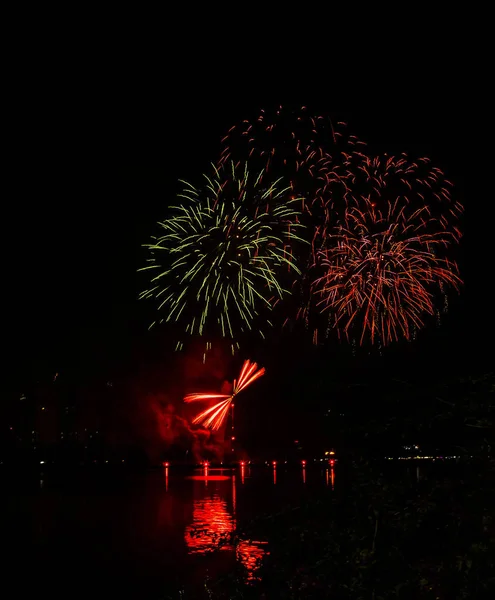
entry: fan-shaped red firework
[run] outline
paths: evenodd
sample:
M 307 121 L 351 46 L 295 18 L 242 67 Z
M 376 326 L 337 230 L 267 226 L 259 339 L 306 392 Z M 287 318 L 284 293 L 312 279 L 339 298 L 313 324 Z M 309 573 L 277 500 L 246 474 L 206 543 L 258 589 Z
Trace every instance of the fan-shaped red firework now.
M 200 424 L 213 430 L 218 430 L 223 423 L 232 404 L 234 397 L 265 373 L 265 368 L 258 369 L 257 363 L 252 363 L 247 359 L 243 365 L 238 380 L 234 380 L 232 395 L 223 394 L 196 393 L 187 395 L 183 400 L 187 403 L 201 401 L 217 400 L 217 402 L 212 406 L 198 414 L 193 420 L 193 424 Z
M 460 203 L 452 201 L 450 195 L 451 184 L 444 179 L 441 170 L 431 167 L 428 160 L 413 162 L 404 157 L 384 157 L 364 160 L 361 169 L 347 195 L 347 207 L 343 216 L 327 229 L 323 244 L 317 254 L 317 266 L 323 273 L 314 279 L 313 289 L 319 308 L 329 314 L 329 324 L 348 336 L 354 327 L 361 329 L 360 344 L 364 341 L 367 333 L 372 343 L 379 341 L 384 345 L 402 337 L 409 339 L 413 330 L 422 328 L 424 316 L 435 314 L 435 299 L 440 294 L 445 294 L 444 286 L 449 285 L 458 290 L 461 283 L 456 263 L 449 258 L 450 247 L 459 241 L 461 234 L 456 221 L 462 211 Z

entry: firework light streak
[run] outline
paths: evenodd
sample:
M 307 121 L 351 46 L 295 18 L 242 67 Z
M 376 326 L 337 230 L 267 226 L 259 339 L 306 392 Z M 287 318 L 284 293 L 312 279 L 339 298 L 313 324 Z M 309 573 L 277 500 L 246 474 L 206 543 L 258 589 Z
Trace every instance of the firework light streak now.
M 451 245 L 459 241 L 461 234 L 454 222 L 462 211 L 462 206 L 450 200 L 449 183 L 443 180 L 441 170 L 429 168 L 426 179 L 418 178 L 419 163 L 411 163 L 404 158 L 383 157 L 364 161 L 362 168 L 367 186 L 366 193 L 348 195 L 344 216 L 328 229 L 324 244 L 318 251 L 319 266 L 324 274 L 314 280 L 313 289 L 319 309 L 329 313 L 329 325 L 335 327 L 347 337 L 355 326 L 361 329 L 360 344 L 369 336 L 372 343 L 379 342 L 385 345 L 400 338 L 410 339 L 414 328 L 420 329 L 424 323 L 424 315 L 434 315 L 436 295 L 444 293 L 444 285 L 458 290 L 461 283 L 456 263 L 445 256 Z M 406 192 L 400 193 L 390 186 L 388 178 L 396 175 Z
M 291 250 L 293 242 L 305 242 L 297 233 L 304 227 L 297 221 L 300 199 L 294 198 L 289 187 L 284 187 L 279 179 L 272 182 L 265 182 L 264 172 L 250 173 L 247 164 L 237 165 L 232 164 L 214 169 L 212 176 L 205 176 L 206 185 L 199 190 L 184 182 L 184 191 L 179 194 L 181 205 L 172 208 L 170 218 L 160 223 L 162 235 L 154 238 L 152 243 L 146 245 L 150 252 L 149 264 L 138 270 L 151 272 L 151 286 L 140 294 L 140 298 L 151 298 L 157 301 L 159 314 L 165 315 L 158 322 L 175 322 L 190 336 L 221 336 L 230 340 L 233 353 L 240 333 L 256 330 L 264 337 L 262 329 L 268 322 L 265 311 L 270 311 L 287 292 L 282 286 L 280 277 L 282 269 L 301 274 Z M 255 318 L 264 313 L 264 318 L 255 330 Z M 212 343 L 207 341 L 207 351 Z M 183 346 L 179 341 L 177 350 Z
M 280 106 L 269 109 L 263 109 L 253 118 L 245 120 L 231 127 L 221 141 L 222 149 L 219 165 L 231 160 L 245 160 L 247 156 L 251 162 L 258 165 L 268 173 L 283 175 L 290 183 L 293 193 L 301 195 L 300 222 L 305 225 L 311 244 L 297 248 L 299 263 L 303 272 L 301 277 L 293 278 L 291 293 L 292 298 L 285 297 L 286 312 L 283 327 L 293 328 L 292 317 L 298 314 L 304 314 L 305 327 L 310 330 L 309 309 L 311 302 L 311 279 L 308 275 L 324 236 L 326 228 L 338 212 L 345 208 L 347 190 L 355 177 L 357 167 L 365 157 L 365 144 L 348 130 L 346 122 L 341 121 L 333 122 L 328 116 L 318 115 L 304 107 L 291 107 Z M 318 320 L 317 311 L 312 310 L 310 314 Z
M 232 395 L 220 394 L 196 393 L 187 395 L 183 400 L 187 403 L 202 401 L 209 401 L 213 400 L 217 401 L 214 405 L 200 413 L 193 419 L 193 423 L 197 425 L 201 425 L 216 431 L 221 427 L 226 417 L 236 395 L 237 395 L 256 380 L 265 374 L 265 368 L 258 369 L 257 363 L 252 363 L 247 359 L 243 365 L 238 380 L 234 380 Z
M 233 160 L 244 160 L 248 158 L 257 162 L 266 170 L 274 168 L 287 168 L 290 172 L 295 173 L 305 168 L 309 170 L 317 169 L 318 163 L 326 156 L 322 149 L 321 142 L 325 135 L 332 137 L 333 133 L 330 120 L 322 116 L 311 114 L 305 106 L 296 109 L 282 106 L 270 109 L 261 109 L 253 119 L 243 121 L 237 125 L 232 126 L 221 141 L 222 145 L 220 164 Z
M 295 192 L 302 195 L 302 208 L 310 213 L 314 211 L 315 202 L 323 203 L 321 195 L 330 182 L 347 180 L 351 173 L 350 166 L 355 155 L 360 155 L 360 150 L 364 143 L 346 131 L 346 123 L 340 121 L 334 124 L 329 117 L 312 113 L 304 106 L 297 108 L 278 106 L 277 108 L 263 109 L 254 117 L 231 127 L 221 141 L 222 149 L 219 164 L 227 162 L 248 159 L 268 172 L 274 172 L 287 178 Z

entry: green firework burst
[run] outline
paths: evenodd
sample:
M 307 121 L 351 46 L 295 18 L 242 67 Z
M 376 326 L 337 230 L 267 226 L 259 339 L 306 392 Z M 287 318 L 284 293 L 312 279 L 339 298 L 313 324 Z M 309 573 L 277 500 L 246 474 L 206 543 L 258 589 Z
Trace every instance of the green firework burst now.
M 303 227 L 298 221 L 301 198 L 295 198 L 290 187 L 284 187 L 281 179 L 267 183 L 265 171 L 254 174 L 249 172 L 247 163 L 241 165 L 232 163 L 218 168 L 214 166 L 211 176 L 204 175 L 205 185 L 198 189 L 185 181 L 179 197 L 181 204 L 170 208 L 170 216 L 159 225 L 162 234 L 152 239 L 152 243 L 146 245 L 150 253 L 147 266 L 140 269 L 151 275 L 149 287 L 140 294 L 140 298 L 151 298 L 157 302 L 158 317 L 152 324 L 159 322 L 175 323 L 188 335 L 208 338 L 221 336 L 230 339 L 233 350 L 241 334 L 256 330 L 263 338 L 263 326 L 271 325 L 267 315 L 286 294 L 292 278 L 300 273 L 293 254 L 293 243 L 305 243 L 300 234 Z

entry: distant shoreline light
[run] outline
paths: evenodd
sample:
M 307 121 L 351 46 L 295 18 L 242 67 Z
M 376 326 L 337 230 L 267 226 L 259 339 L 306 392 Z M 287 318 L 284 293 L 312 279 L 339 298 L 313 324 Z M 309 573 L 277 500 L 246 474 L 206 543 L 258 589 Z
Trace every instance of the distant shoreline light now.
M 461 454 L 457 456 L 418 456 L 396 457 L 383 457 L 387 460 L 443 460 L 456 459 L 461 458 Z M 474 458 L 471 455 L 470 458 Z

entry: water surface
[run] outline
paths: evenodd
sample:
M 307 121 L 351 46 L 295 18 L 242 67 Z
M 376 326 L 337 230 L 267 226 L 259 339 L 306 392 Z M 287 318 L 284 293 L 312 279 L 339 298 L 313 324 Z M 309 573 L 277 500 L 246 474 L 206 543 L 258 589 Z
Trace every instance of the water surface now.
M 330 493 L 336 482 L 336 471 L 330 468 L 288 469 L 282 466 L 227 469 L 199 469 L 185 473 L 171 467 L 145 473 L 133 474 L 108 470 L 47 473 L 37 478 L 28 475 L 15 482 L 4 481 L 0 527 L 3 545 L 8 557 L 3 566 L 13 582 L 17 595 L 49 593 L 51 598 L 117 595 L 121 598 L 156 598 L 179 597 L 173 591 L 185 587 L 194 596 L 194 590 L 204 582 L 205 576 L 216 579 L 239 567 L 246 581 L 255 581 L 260 561 L 270 550 L 270 540 L 263 535 L 263 527 L 258 526 L 259 535 L 254 539 L 243 536 L 244 525 L 305 501 L 309 495 Z M 231 534 L 239 533 L 233 541 Z

